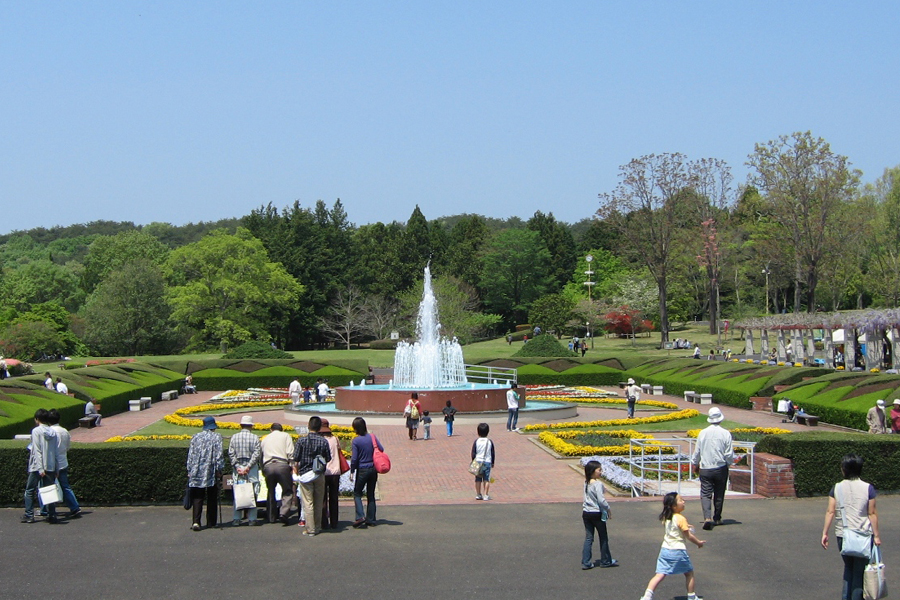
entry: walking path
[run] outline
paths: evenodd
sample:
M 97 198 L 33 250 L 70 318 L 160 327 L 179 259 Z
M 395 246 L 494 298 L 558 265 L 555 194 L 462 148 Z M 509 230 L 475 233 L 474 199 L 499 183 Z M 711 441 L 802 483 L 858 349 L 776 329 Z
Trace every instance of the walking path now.
M 418 441 L 409 441 L 403 418 L 386 414 L 382 417 L 366 417 L 370 430 L 381 440 L 392 461 L 392 471 L 379 479 L 379 492 L 383 503 L 392 505 L 455 504 L 474 502 L 474 479 L 467 471 L 472 444 L 477 435 L 474 427 L 480 419 L 459 419 L 452 437 L 447 437 L 443 421 L 437 418 L 432 427 L 432 440 L 422 440 L 425 431 L 420 427 Z M 508 504 L 527 503 L 581 502 L 581 474 L 573 465 L 579 465 L 579 458 L 559 459 L 534 442 L 535 434 L 511 433 L 505 430 L 506 416 L 501 413 L 483 417 L 491 426 L 491 439 L 495 442 L 496 456 L 491 493 L 492 502 Z M 138 412 L 127 412 L 105 418 L 101 427 L 90 429 L 78 428 L 71 431 L 73 442 L 102 442 L 114 436 L 129 435 L 156 422 L 177 409 L 203 403 L 219 392 L 200 392 L 170 401 L 156 402 L 149 409 Z M 745 410 L 716 404 L 727 419 L 753 427 L 782 427 L 794 431 L 809 430 L 806 426 L 781 423 L 782 415 Z M 282 409 L 230 413 L 219 417 L 220 421 L 239 422 L 242 415 L 251 414 L 258 423 L 280 422 L 296 423 L 296 416 L 286 414 Z M 620 408 L 579 407 L 577 420 L 591 420 L 624 418 L 624 406 Z M 695 408 L 705 413 L 709 407 L 685 402 L 682 397 L 654 396 L 649 398 L 673 402 L 681 408 Z M 540 417 L 521 413 L 518 426 L 541 422 Z M 353 417 L 326 415 L 332 424 L 349 424 Z M 685 495 L 697 495 L 693 484 L 682 484 Z M 666 437 L 666 432 L 656 432 L 657 437 Z M 821 429 L 834 429 L 822 424 Z

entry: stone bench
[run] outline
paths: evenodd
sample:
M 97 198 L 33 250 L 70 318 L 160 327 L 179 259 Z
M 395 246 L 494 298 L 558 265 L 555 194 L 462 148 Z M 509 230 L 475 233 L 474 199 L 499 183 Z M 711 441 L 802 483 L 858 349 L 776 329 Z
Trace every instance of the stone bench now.
M 138 412 L 147 409 L 151 407 L 151 397 L 143 397 L 136 400 L 129 400 L 129 411 Z
M 650 384 L 641 384 L 641 389 L 644 394 L 651 395 L 653 391 L 653 386 Z
M 162 392 L 160 400 L 162 401 L 173 400 L 179 398 L 179 392 L 176 390 L 168 390 L 170 391 Z
M 801 415 L 797 414 L 799 415 L 795 415 L 795 419 L 798 424 L 809 426 L 817 426 L 819 420 L 819 416 L 805 415 Z
M 689 402 L 699 402 L 699 395 L 694 391 L 684 391 L 684 401 Z
M 78 419 L 78 426 L 85 428 L 93 428 L 97 425 L 95 423 L 96 419 L 91 417 L 86 416 Z
M 656 385 L 652 386 L 652 395 L 663 395 L 663 386 L 659 386 Z
M 712 394 L 700 394 L 699 403 L 702 405 L 708 404 L 712 404 L 713 403 Z

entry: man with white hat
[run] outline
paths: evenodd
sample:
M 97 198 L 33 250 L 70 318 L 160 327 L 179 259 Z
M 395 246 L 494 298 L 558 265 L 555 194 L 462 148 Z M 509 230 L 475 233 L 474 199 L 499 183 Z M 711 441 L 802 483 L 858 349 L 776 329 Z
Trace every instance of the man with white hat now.
M 636 401 L 640 400 L 641 388 L 635 384 L 635 379 L 629 378 L 627 382 L 628 385 L 625 390 L 628 410 L 627 418 L 634 418 L 635 408 Z
M 701 504 L 704 516 L 703 530 L 711 530 L 713 526 L 721 524 L 724 499 L 729 473 L 729 466 L 734 460 L 732 433 L 718 425 L 725 419 L 719 407 L 711 407 L 708 413 L 709 426 L 699 433 L 691 463 L 699 468 L 699 476 L 701 484 Z
M 234 470 L 234 483 L 244 483 L 248 482 L 253 485 L 254 497 L 258 496 L 260 490 L 259 475 L 259 470 L 262 454 L 260 439 L 252 433 L 253 419 L 251 415 L 245 415 L 240 420 L 241 430 L 231 437 L 229 445 L 229 457 Z M 261 525 L 262 523 L 257 520 L 258 510 L 254 503 L 253 508 L 248 509 L 248 520 L 250 525 Z M 240 526 L 244 509 L 235 508 L 233 518 L 232 526 Z
M 882 434 L 889 433 L 886 424 L 886 416 L 884 411 L 885 403 L 883 399 L 878 399 L 875 406 L 871 407 L 867 412 L 866 422 L 867 422 L 869 434 Z

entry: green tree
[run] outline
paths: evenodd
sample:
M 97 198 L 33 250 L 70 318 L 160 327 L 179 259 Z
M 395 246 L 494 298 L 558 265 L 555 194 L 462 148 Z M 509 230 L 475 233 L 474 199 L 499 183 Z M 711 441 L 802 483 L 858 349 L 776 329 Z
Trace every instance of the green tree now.
M 78 289 L 78 279 L 72 269 L 54 263 L 46 259 L 26 263 L 14 269 L 6 270 L 2 281 L 2 304 L 24 312 L 34 305 L 52 301 L 57 302 L 69 310 L 76 311 L 82 304 L 85 295 Z
M 814 312 L 816 308 L 816 292 L 823 260 L 830 246 L 839 246 L 846 232 L 835 226 L 841 210 L 854 195 L 859 181 L 860 171 L 851 168 L 847 157 L 833 153 L 828 143 L 823 138 L 814 138 L 809 131 L 782 136 L 764 144 L 757 144 L 747 163 L 755 170 L 751 180 L 760 190 L 769 205 L 772 216 L 790 240 L 793 253 L 796 279 L 794 305 L 795 311 L 800 311 L 800 286 L 805 284 L 807 299 L 807 312 Z
M 477 215 L 464 215 L 452 228 L 449 236 L 448 249 L 448 266 L 451 274 L 469 285 L 477 286 L 482 277 L 480 255 L 485 243 L 491 235 L 484 219 Z
M 38 360 L 45 356 L 54 356 L 63 352 L 63 342 L 60 335 L 52 325 L 44 321 L 20 321 L 8 326 L 0 336 L 0 353 L 6 356 L 29 361 Z
M 523 229 L 510 229 L 498 233 L 486 244 L 482 258 L 482 269 L 483 275 L 480 285 L 485 306 L 491 312 L 501 315 L 507 326 L 523 322 L 527 317 L 529 307 L 534 300 L 544 295 L 553 286 L 553 281 L 549 274 L 550 254 L 537 232 Z
M 126 231 L 115 235 L 99 237 L 92 243 L 84 260 L 84 271 L 82 277 L 82 287 L 87 294 L 91 293 L 104 279 L 110 272 L 120 269 L 123 265 L 136 260 L 146 260 L 158 265 L 163 265 L 170 250 L 155 237 L 141 231 Z
M 533 325 L 542 327 L 547 333 L 554 332 L 559 339 L 562 335 L 564 328 L 573 317 L 576 303 L 573 298 L 563 294 L 550 294 L 537 299 L 533 303 L 529 311 L 529 322 Z
M 166 301 L 167 291 L 162 269 L 150 260 L 135 260 L 108 274 L 87 301 L 85 308 L 85 341 L 95 353 L 108 356 L 123 355 L 167 354 L 174 350 L 174 341 L 169 324 L 171 308 Z
M 570 281 L 573 269 L 576 263 L 576 252 L 575 243 L 571 233 L 566 225 L 557 221 L 552 212 L 546 215 L 537 210 L 525 226 L 530 230 L 535 231 L 539 234 L 550 254 L 550 275 L 556 281 L 556 286 L 559 290 Z
M 463 345 L 490 335 L 501 320 L 499 315 L 481 312 L 481 307 L 474 287 L 452 276 L 440 275 L 432 279 L 432 285 L 438 308 L 442 335 L 449 338 L 457 338 Z M 421 278 L 414 287 L 401 295 L 401 321 L 405 323 L 404 334 L 410 336 L 414 335 L 419 305 L 423 294 L 424 282 Z
M 403 289 L 410 289 L 421 276 L 425 266 L 432 257 L 432 238 L 428 223 L 417 204 L 406 225 L 403 241 L 403 250 L 401 257 L 403 268 L 403 279 L 402 283 Z
M 269 340 L 273 327 L 273 312 L 283 314 L 298 302 L 304 288 L 281 264 L 270 261 L 263 244 L 244 228 L 239 228 L 233 236 L 224 230 L 214 231 L 199 241 L 172 251 L 163 269 L 171 286 L 169 296 L 173 309 L 172 319 L 182 328 L 192 332 L 191 348 L 208 348 L 224 342 L 230 345 L 255 339 Z

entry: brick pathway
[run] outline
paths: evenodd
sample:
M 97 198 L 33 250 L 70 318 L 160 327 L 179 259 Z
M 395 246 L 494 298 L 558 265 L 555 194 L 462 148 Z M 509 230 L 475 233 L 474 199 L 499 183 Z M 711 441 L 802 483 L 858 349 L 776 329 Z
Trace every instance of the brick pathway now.
M 401 420 L 396 416 L 368 418 L 369 427 L 381 440 L 392 461 L 392 471 L 379 480 L 380 502 L 391 505 L 466 504 L 475 502 L 474 479 L 467 471 L 472 443 L 477 436 L 475 429 L 478 419 L 458 419 L 453 437 L 447 438 L 442 420 L 437 419 L 432 427 L 433 440 L 410 441 Z M 492 472 L 491 501 L 499 504 L 573 502 L 581 502 L 581 476 L 572 467 L 579 459 L 557 459 L 532 441 L 535 435 L 510 433 L 505 430 L 505 415 L 493 415 L 485 418 L 492 428 L 490 436 L 496 445 L 497 465 Z M 178 408 L 200 404 L 218 392 L 201 392 L 171 401 L 154 403 L 150 409 L 138 412 L 127 412 L 104 419 L 102 427 L 90 429 L 80 428 L 72 430 L 72 440 L 76 442 L 102 442 L 116 435 L 128 435 L 161 419 Z M 781 415 L 717 405 L 728 419 L 752 426 L 785 428 L 804 432 L 809 427 L 793 424 L 781 424 Z M 257 422 L 297 423 L 286 418 L 281 410 L 228 414 L 218 420 L 238 422 L 243 414 L 251 414 Z M 578 420 L 623 418 L 625 409 L 580 407 Z M 709 407 L 685 402 L 681 397 L 656 396 L 651 398 L 673 402 L 683 408 L 696 408 L 705 413 Z M 522 412 L 518 426 L 541 421 L 540 417 L 530 417 Z M 332 423 L 349 424 L 350 417 L 332 418 Z

